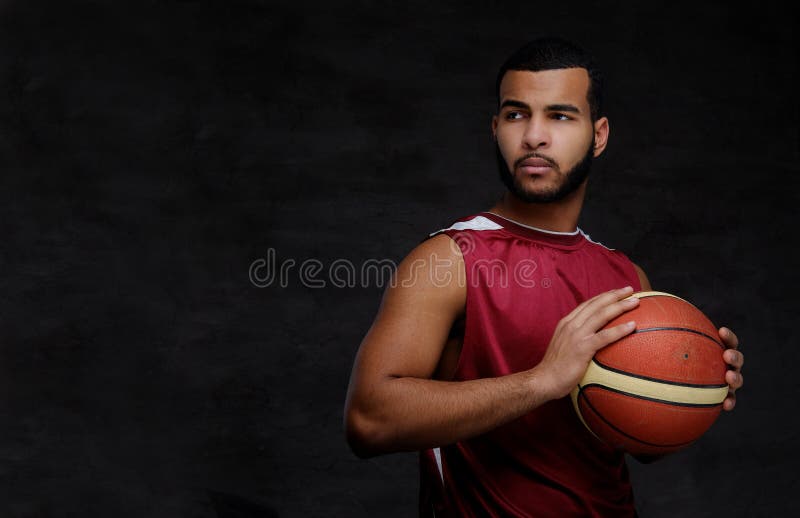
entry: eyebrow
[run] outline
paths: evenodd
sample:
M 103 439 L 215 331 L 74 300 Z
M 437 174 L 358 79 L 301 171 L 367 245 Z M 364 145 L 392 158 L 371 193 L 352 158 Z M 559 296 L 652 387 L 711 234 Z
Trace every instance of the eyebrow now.
M 575 106 L 570 104 L 553 104 L 545 106 L 545 111 L 555 111 L 564 112 L 581 113 L 579 109 Z M 507 99 L 500 105 L 500 110 L 507 106 L 525 109 L 530 111 L 530 106 L 524 102 L 512 99 Z

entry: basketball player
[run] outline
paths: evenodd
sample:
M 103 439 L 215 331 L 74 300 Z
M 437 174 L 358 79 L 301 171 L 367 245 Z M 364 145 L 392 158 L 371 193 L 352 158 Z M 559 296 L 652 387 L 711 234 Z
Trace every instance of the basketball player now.
M 502 65 L 497 78 L 498 112 L 492 120 L 499 170 L 508 192 L 489 210 L 465 217 L 420 243 L 399 265 L 374 322 L 360 346 L 351 377 L 345 412 L 346 435 L 354 452 L 362 458 L 397 451 L 420 451 L 420 516 L 636 516 L 624 455 L 602 444 L 579 422 L 568 395 L 582 376 L 596 351 L 635 330 L 632 322 L 601 331 L 606 323 L 638 305 L 638 298 L 626 299 L 632 292 L 652 289 L 644 272 L 622 253 L 593 241 L 577 227 L 592 160 L 605 151 L 610 125 L 602 113 L 602 80 L 589 55 L 569 42 L 553 38 L 536 40 L 520 48 Z M 742 358 L 734 332 L 722 327 L 718 334 L 727 347 L 723 357 L 731 367 L 725 378 L 731 388 L 723 409 L 734 409 L 736 389 L 742 386 Z

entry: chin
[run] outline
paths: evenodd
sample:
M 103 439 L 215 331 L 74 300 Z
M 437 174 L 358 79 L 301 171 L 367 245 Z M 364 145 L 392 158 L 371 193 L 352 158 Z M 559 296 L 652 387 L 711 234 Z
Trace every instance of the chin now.
M 559 183 L 550 181 L 544 183 L 540 178 L 534 181 L 516 182 L 517 189 L 529 195 L 538 196 L 542 196 L 551 195 L 559 191 L 561 186 Z

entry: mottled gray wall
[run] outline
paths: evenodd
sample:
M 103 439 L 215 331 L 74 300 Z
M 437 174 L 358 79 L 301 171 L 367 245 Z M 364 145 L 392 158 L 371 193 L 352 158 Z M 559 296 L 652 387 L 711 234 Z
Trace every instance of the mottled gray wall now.
M 647 270 L 655 288 L 680 294 L 705 309 L 715 322 L 737 330 L 747 356 L 747 383 L 735 412 L 723 416 L 697 445 L 651 466 L 631 462 L 641 516 L 783 516 L 797 491 L 796 371 L 798 363 L 796 236 L 798 169 L 796 16 L 770 2 L 729 10 L 725 2 L 662 3 L 520 2 L 491 7 L 481 2 L 390 2 L 379 8 L 369 2 L 157 1 L 126 2 L 21 0 L 0 2 L 0 515 L 9 517 L 92 516 L 138 517 L 413 516 L 418 485 L 414 453 L 359 460 L 348 451 L 341 430 L 342 406 L 354 353 L 376 310 L 383 289 L 374 281 L 365 286 L 337 287 L 332 276 L 339 258 L 358 266 L 370 259 L 400 260 L 425 234 L 491 204 L 502 191 L 496 176 L 490 130 L 495 70 L 508 53 L 536 34 L 564 34 L 594 50 L 609 74 L 610 147 L 596 165 L 581 226 L 595 239 L 622 250 Z M 276 265 L 295 264 L 285 279 L 259 289 L 248 280 L 251 264 L 273 252 Z M 319 260 L 322 288 L 303 285 L 298 268 L 305 260 Z

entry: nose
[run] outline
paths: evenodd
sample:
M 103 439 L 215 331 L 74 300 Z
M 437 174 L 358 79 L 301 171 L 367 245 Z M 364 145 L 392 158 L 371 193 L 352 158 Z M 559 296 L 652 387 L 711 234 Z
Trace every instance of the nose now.
M 535 150 L 543 147 L 545 148 L 549 145 L 551 136 L 546 121 L 539 117 L 531 117 L 528 122 L 523 135 L 523 146 L 532 150 Z

